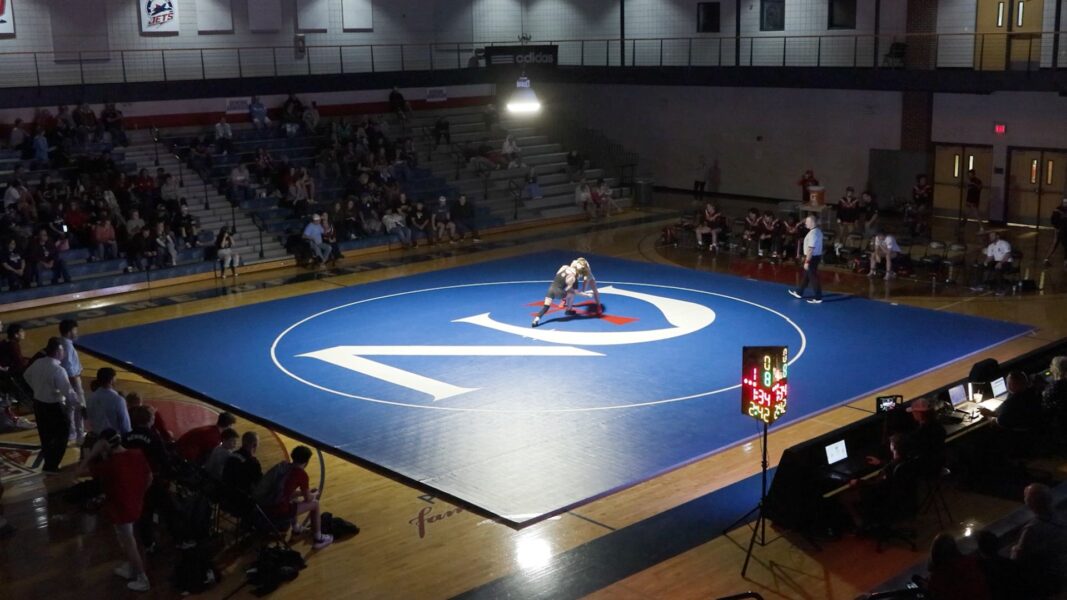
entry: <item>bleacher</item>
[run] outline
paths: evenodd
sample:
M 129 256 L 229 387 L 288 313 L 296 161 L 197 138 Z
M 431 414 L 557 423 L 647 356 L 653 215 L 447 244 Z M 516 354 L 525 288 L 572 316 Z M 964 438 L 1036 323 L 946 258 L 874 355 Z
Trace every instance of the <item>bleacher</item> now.
M 254 164 L 258 148 L 266 148 L 277 160 L 283 155 L 289 166 L 308 168 L 316 179 L 316 202 L 309 210 L 324 211 L 345 198 L 345 182 L 331 173 L 324 180 L 314 168 L 319 151 L 329 142 L 329 121 L 324 119 L 318 134 L 287 137 L 278 129 L 260 131 L 243 122 L 233 124 L 233 149 L 224 155 L 214 150 L 206 182 L 189 167 L 190 147 L 200 135 L 212 132 L 210 127 L 183 128 L 162 132 L 156 141 L 143 132 L 131 132 L 131 146 L 115 149 L 103 144 L 90 144 L 81 153 L 109 152 L 123 171 L 132 177 L 142 168 L 154 169 L 157 163 L 174 175 L 183 167 L 185 186 L 182 192 L 200 226 L 200 247 L 180 250 L 177 266 L 143 272 L 127 272 L 125 258 L 90 262 L 87 249 L 77 247 L 64 254 L 72 282 L 1 292 L 0 303 L 15 303 L 96 290 L 104 290 L 214 271 L 214 263 L 205 259 L 217 228 L 232 222 L 238 225 L 237 248 L 243 263 L 284 258 L 286 237 L 301 231 L 304 224 L 281 205 L 278 195 L 259 195 L 232 208 L 225 197 L 229 173 L 237 163 Z M 392 115 L 367 115 L 385 123 L 387 137 L 394 141 L 411 137 L 419 162 L 399 185 L 410 201 L 432 206 L 441 194 L 452 200 L 465 193 L 476 209 L 475 226 L 480 230 L 549 219 L 585 217 L 574 201 L 574 186 L 566 170 L 566 149 L 539 132 L 535 124 L 502 117 L 499 126 L 487 131 L 480 107 L 419 111 L 404 124 Z M 486 145 L 498 150 L 509 133 L 522 149 L 522 167 L 478 173 L 467 167 L 462 159 L 463 144 Z M 341 251 L 389 247 L 389 236 L 382 235 L 341 241 Z M 449 120 L 452 144 L 433 151 L 433 123 L 442 115 Z M 22 161 L 13 151 L 0 151 L 0 180 L 9 180 L 16 166 L 30 167 L 30 161 Z M 32 187 L 46 174 L 53 180 L 70 177 L 76 168 L 24 172 L 24 178 Z M 535 173 L 544 195 L 537 199 L 521 197 L 526 177 Z M 602 169 L 588 168 L 583 175 L 590 182 L 606 175 Z M 620 206 L 629 205 L 628 190 L 616 188 L 615 195 Z M 606 178 L 615 187 L 615 179 Z

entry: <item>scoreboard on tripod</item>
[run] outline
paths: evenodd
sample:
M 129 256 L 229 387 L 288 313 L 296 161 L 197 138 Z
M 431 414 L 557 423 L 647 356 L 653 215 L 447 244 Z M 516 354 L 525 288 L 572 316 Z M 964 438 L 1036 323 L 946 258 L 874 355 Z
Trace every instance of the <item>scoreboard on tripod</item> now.
M 788 406 L 788 386 L 787 381 L 788 359 L 788 350 L 786 346 L 745 346 L 743 350 L 742 360 L 741 409 L 742 413 L 769 425 L 785 414 Z

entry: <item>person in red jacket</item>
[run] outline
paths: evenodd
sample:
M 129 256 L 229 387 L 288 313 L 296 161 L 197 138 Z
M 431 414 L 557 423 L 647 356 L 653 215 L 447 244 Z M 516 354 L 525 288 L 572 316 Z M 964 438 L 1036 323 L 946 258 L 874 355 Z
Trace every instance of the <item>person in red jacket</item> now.
M 199 427 L 188 431 L 180 437 L 176 443 L 175 450 L 180 457 L 196 464 L 202 464 L 214 449 L 222 443 L 222 431 L 233 426 L 236 421 L 235 417 L 226 411 L 218 415 L 216 424 Z
M 149 591 L 150 584 L 144 568 L 144 563 L 134 536 L 134 524 L 140 517 L 143 510 L 145 495 L 152 481 L 152 473 L 148 460 L 140 450 L 123 448 L 120 435 L 114 429 L 107 429 L 100 433 L 100 438 L 78 468 L 78 475 L 91 474 L 99 483 L 106 496 L 102 511 L 114 525 L 120 545 L 126 554 L 127 561 L 114 570 L 115 574 L 130 581 L 126 586 L 133 591 Z
M 962 555 L 952 535 L 945 533 L 937 535 L 932 543 L 927 588 L 934 599 L 941 600 L 991 600 L 990 589 L 976 557 Z

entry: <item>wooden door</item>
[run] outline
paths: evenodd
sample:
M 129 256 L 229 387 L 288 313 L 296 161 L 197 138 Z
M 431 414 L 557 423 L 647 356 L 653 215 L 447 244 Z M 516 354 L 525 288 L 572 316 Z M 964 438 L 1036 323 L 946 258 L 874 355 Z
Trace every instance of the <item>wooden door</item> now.
M 1012 0 L 1012 21 L 1009 28 L 1011 32 L 1009 37 L 1010 45 L 1010 68 L 1014 70 L 1024 70 L 1039 68 L 1041 53 L 1041 33 L 1043 29 L 1043 0 Z
M 977 5 L 975 47 L 975 68 L 982 70 L 1002 70 L 1006 68 L 1008 52 L 1008 34 L 1011 21 L 1012 3 L 1021 0 L 978 0 Z M 1024 12 L 1029 10 L 1028 6 Z
M 1041 150 L 1029 150 L 1011 149 L 1009 161 L 1010 174 L 1008 184 L 1008 198 L 1005 217 L 1008 222 L 1016 223 L 1035 224 L 1039 215 L 1038 208 L 1041 192 L 1042 173 Z

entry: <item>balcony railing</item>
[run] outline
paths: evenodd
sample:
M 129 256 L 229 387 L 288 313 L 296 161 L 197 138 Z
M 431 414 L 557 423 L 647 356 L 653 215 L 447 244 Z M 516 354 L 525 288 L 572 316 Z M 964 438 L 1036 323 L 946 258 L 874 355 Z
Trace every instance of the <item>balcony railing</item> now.
M 967 33 L 888 35 L 766 35 L 705 37 L 553 40 L 535 42 L 558 45 L 560 67 L 782 67 L 942 69 L 1019 70 L 1060 69 L 1067 65 L 1067 32 L 978 34 Z M 276 46 L 151 49 L 63 52 L 22 52 L 0 53 L 0 87 L 28 87 L 216 79 L 465 69 L 478 66 L 476 50 L 486 46 L 508 44 L 515 42 L 376 44 L 292 47 Z

